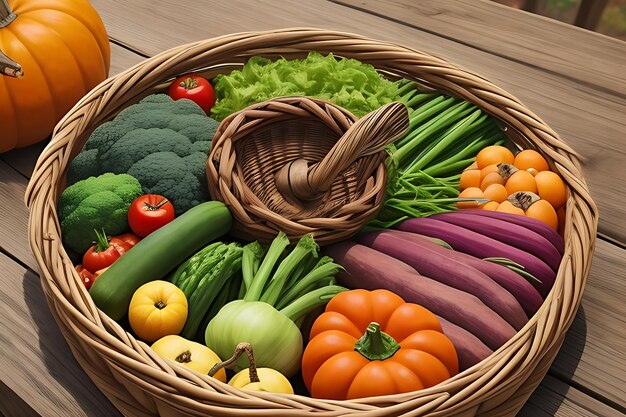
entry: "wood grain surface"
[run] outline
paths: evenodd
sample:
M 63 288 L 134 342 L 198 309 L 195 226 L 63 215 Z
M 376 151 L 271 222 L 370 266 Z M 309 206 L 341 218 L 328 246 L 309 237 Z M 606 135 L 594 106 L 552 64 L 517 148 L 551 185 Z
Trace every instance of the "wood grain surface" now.
M 0 161 L 0 211 L 1 214 L 0 219 L 0 250 L 6 254 L 10 254 L 12 258 L 21 264 L 33 270 L 37 270 L 38 268 L 29 246 L 27 238 L 28 234 L 28 211 L 23 202 L 23 198 L 28 180 L 14 168 L 3 161 Z
M 0 253 L 0 317 L 0 353 L 0 380 L 16 395 L 25 400 L 33 411 L 44 417 L 75 417 L 88 416 L 115 417 L 119 415 L 107 399 L 102 395 L 77 363 L 53 319 L 49 310 L 37 275 L 25 269 Z M 14 400 L 14 407 L 7 407 L 6 413 L 10 416 L 31 412 Z
M 626 321 L 626 250 L 598 239 L 588 283 L 583 297 L 581 306 L 564 342 L 563 346 L 553 364 L 550 373 L 564 380 L 580 384 L 626 410 L 626 339 L 625 335 Z
M 531 67 L 571 79 L 577 83 L 592 86 L 606 93 L 626 97 L 626 43 L 614 38 L 602 35 L 589 36 L 589 32 L 575 26 L 534 14 L 523 12 L 516 12 L 513 18 L 509 7 L 486 0 L 450 0 L 444 1 L 422 0 L 333 0 L 333 2 L 376 14 L 401 24 L 417 28 Z
M 125 2 L 118 0 L 93 0 L 92 4 L 100 13 L 111 37 L 147 55 L 151 55 L 181 44 L 235 32 L 298 26 L 308 26 L 353 32 L 379 39 L 391 41 L 431 53 L 480 74 L 516 96 L 541 117 L 569 144 L 584 158 L 584 172 L 592 194 L 600 209 L 601 215 L 600 231 L 626 243 L 626 229 L 622 226 L 626 215 L 626 194 L 617 191 L 626 188 L 624 161 L 626 156 L 626 100 L 579 83 L 568 78 L 537 69 L 472 47 L 340 5 L 320 0 L 302 2 L 295 0 L 262 0 L 250 2 L 244 0 L 192 2 L 177 4 L 162 0 Z M 194 15 L 194 25 L 189 25 L 187 16 Z M 163 31 L 164 26 L 172 29 Z
M 569 385 L 550 376 L 546 376 L 542 384 L 538 387 L 523 408 L 516 417 L 550 417 L 554 416 L 573 417 L 623 417 L 622 413 L 612 408 Z

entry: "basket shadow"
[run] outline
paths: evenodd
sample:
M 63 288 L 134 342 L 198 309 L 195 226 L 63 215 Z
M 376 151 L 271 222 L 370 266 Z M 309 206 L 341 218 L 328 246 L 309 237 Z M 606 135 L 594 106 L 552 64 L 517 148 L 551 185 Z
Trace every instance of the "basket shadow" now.
M 546 376 L 535 390 L 516 417 L 547 417 L 556 415 L 563 412 L 562 407 L 567 398 L 569 390 L 572 389 L 571 382 L 580 362 L 585 347 L 587 335 L 587 325 L 584 307 L 581 305 L 570 327 L 562 345 Z
M 32 350 L 36 352 L 45 367 L 44 374 L 40 380 L 36 382 L 38 389 L 65 415 L 99 417 L 111 417 L 122 416 L 119 412 L 99 390 L 77 362 L 51 313 L 38 276 L 28 270 L 23 277 L 24 301 L 37 335 L 39 346 L 32 346 Z M 35 340 L 30 343 L 35 344 Z
M 562 346 L 551 367 L 549 373 L 554 376 L 566 382 L 571 382 L 581 360 L 582 355 L 585 348 L 587 336 L 587 322 L 584 308 L 581 304 L 567 333 Z

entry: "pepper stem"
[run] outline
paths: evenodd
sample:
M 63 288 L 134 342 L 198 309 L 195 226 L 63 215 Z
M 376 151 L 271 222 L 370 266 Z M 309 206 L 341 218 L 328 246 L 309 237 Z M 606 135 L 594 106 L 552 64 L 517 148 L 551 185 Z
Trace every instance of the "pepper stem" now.
M 209 371 L 208 375 L 212 377 L 222 368 L 227 368 L 232 365 L 235 364 L 244 352 L 246 353 L 250 364 L 249 371 L 249 378 L 251 383 L 260 382 L 257 371 L 253 353 L 252 345 L 247 342 L 243 342 L 238 344 L 232 357 L 222 362 L 218 363 Z
M 373 322 L 367 327 L 365 334 L 355 343 L 355 350 L 367 359 L 370 360 L 385 360 L 392 356 L 400 349 L 400 345 L 389 335 L 381 331 L 379 323 Z

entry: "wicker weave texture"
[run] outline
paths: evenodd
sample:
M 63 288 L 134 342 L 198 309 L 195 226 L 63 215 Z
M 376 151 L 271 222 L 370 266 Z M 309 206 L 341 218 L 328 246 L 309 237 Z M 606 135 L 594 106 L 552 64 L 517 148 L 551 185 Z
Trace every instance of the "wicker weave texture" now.
M 310 232 L 319 244 L 327 244 L 347 239 L 363 228 L 377 213 L 384 197 L 386 184 L 385 146 L 404 134 L 409 126 L 408 110 L 400 103 L 388 104 L 358 120 L 349 112 L 323 100 L 299 97 L 275 99 L 249 107 L 228 117 L 222 122 L 213 142 L 207 164 L 207 178 L 212 199 L 224 202 L 233 214 L 235 222 L 231 233 L 237 237 L 268 242 L 281 230 L 293 241 Z
M 357 415 L 374 416 L 497 416 L 514 415 L 544 376 L 557 353 L 579 305 L 591 263 L 598 221 L 597 209 L 589 194 L 577 156 L 544 122 L 517 99 L 479 76 L 428 54 L 391 43 L 378 41 L 352 34 L 305 28 L 291 28 L 275 31 L 234 34 L 181 46 L 155 56 L 102 83 L 85 96 L 57 125 L 51 142 L 40 157 L 24 198 L 30 209 L 29 228 L 30 245 L 41 270 L 41 281 L 52 312 L 76 358 L 96 384 L 124 415 L 131 416 L 295 416 L 314 411 L 323 416 Z M 514 337 L 487 359 L 439 385 L 419 392 L 351 401 L 324 401 L 306 397 L 243 392 L 159 357 L 144 343 L 133 338 L 121 326 L 98 310 L 87 293 L 61 243 L 60 228 L 56 213 L 56 202 L 65 185 L 65 174 L 69 161 L 79 152 L 91 131 L 125 107 L 156 91 L 162 91 L 175 76 L 193 70 L 210 76 L 241 64 L 254 55 L 303 58 L 310 50 L 352 58 L 371 64 L 384 73 L 413 80 L 425 86 L 452 94 L 474 103 L 501 121 L 511 139 L 522 147 L 530 147 L 541 151 L 570 187 L 566 208 L 565 251 L 554 286 L 542 307 Z

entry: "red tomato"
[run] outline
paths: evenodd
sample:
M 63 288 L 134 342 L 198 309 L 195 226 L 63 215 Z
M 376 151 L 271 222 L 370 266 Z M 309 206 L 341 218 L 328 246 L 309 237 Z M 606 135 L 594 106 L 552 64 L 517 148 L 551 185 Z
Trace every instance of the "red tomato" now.
M 135 199 L 131 205 L 128 212 L 128 219 L 131 230 L 137 235 L 141 237 L 145 237 L 154 231 L 173 220 L 175 216 L 174 207 L 165 197 L 154 194 L 146 194 Z
M 141 239 L 140 237 L 132 233 L 129 232 L 118 235 L 114 237 L 118 239 L 119 239 L 129 244 L 131 247 L 137 244 Z
M 192 74 L 188 74 L 177 78 L 173 81 L 168 90 L 169 96 L 174 100 L 178 100 L 184 98 L 192 100 L 202 108 L 208 116 L 215 103 L 215 93 L 213 88 L 209 81 L 202 77 Z
M 107 267 L 114 263 L 117 259 L 132 247 L 131 245 L 124 241 L 116 238 L 107 238 L 103 230 L 102 234 L 96 230 L 97 242 L 84 254 L 82 264 L 85 269 L 94 272 Z
M 89 290 L 95 279 L 92 273 L 79 264 L 79 265 L 75 266 L 75 269 L 78 273 L 87 290 Z

